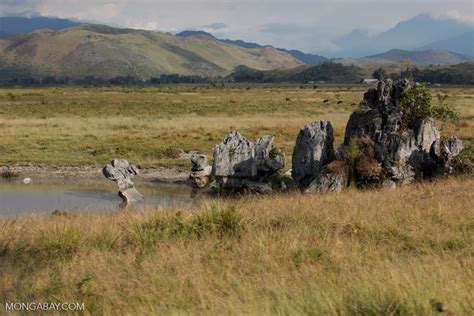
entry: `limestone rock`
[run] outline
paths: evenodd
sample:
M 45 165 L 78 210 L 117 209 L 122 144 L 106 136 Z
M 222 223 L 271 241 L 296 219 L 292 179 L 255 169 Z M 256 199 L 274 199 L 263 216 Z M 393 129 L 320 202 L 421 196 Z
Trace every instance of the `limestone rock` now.
M 122 199 L 124 203 L 128 204 L 141 201 L 143 200 L 143 196 L 137 191 L 135 187 L 130 187 L 119 191 L 119 195 Z
M 118 187 L 119 191 L 118 195 L 122 198 L 123 202 L 122 206 L 142 200 L 142 195 L 136 190 L 132 181 L 133 177 L 139 174 L 139 169 L 135 165 L 131 164 L 125 159 L 115 159 L 110 163 L 105 166 L 102 171 L 104 176 L 109 180 L 117 182 Z
M 274 173 L 284 168 L 286 160 L 284 154 L 277 148 L 273 145 L 273 141 L 274 137 L 269 135 L 265 135 L 257 140 L 256 145 L 256 149 L 257 171 L 260 173 Z
M 189 178 L 192 186 L 196 188 L 203 188 L 207 186 L 210 182 L 210 177 L 212 169 L 208 164 L 207 156 L 203 154 L 194 153 L 191 157 L 191 161 L 192 165 L 191 172 Z
M 263 194 L 269 194 L 273 193 L 273 190 L 270 184 L 265 182 L 249 181 L 246 185 L 250 192 L 254 193 Z
M 111 163 L 106 165 L 103 169 L 103 175 L 108 179 L 117 182 L 119 189 L 125 189 L 133 186 L 132 178 L 139 174 L 139 169 L 134 165 L 129 164 L 128 160 L 122 159 L 114 159 Z
M 440 135 L 432 118 L 416 121 L 414 128 L 403 128 L 402 123 L 402 111 L 398 104 L 401 94 L 412 86 L 408 80 L 403 80 L 393 83 L 389 78 L 378 83 L 377 87 L 366 92 L 358 110 L 351 115 L 346 127 L 344 141 L 345 147 L 349 146 L 352 139 L 368 138 L 373 142 L 374 158 L 379 162 L 387 175 L 394 181 L 402 185 L 410 183 L 417 178 L 422 178 L 431 176 L 444 165 L 442 156 Z M 462 147 L 453 143 L 456 153 Z
M 317 192 L 321 193 L 336 192 L 340 192 L 346 187 L 348 180 L 348 169 L 344 162 L 340 161 L 334 161 L 328 165 L 323 168 L 319 173 L 316 178 L 303 192 L 306 193 L 313 193 Z
M 305 126 L 299 133 L 296 142 L 292 158 L 292 176 L 296 183 L 301 188 L 306 188 L 310 183 L 314 181 L 319 173 L 325 165 L 334 159 L 333 138 L 333 129 L 329 121 L 317 121 Z
M 196 171 L 192 171 L 189 177 L 190 180 L 193 187 L 198 188 L 203 188 L 207 186 L 210 182 L 210 177 L 212 169 L 212 167 L 210 166 L 205 166 L 203 170 Z
M 223 141 L 215 147 L 214 151 L 212 171 L 212 176 L 227 177 L 254 177 L 257 173 L 257 163 L 255 155 L 255 145 L 236 131 L 234 131 L 224 137 Z
M 193 153 L 191 157 L 192 169 L 190 170 L 195 171 L 200 171 L 205 170 L 205 169 L 208 165 L 208 160 L 206 155 L 197 153 Z

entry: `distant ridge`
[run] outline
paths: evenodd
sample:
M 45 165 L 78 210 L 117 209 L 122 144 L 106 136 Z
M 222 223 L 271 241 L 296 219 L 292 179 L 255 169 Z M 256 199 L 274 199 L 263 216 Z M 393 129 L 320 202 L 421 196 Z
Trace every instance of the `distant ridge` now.
M 445 50 L 451 51 L 469 57 L 474 57 L 474 31 L 472 32 L 467 32 L 462 34 L 458 36 L 452 37 L 448 39 L 437 41 L 421 47 L 416 50 L 428 50 L 432 49 Z
M 429 49 L 441 49 L 466 54 L 466 51 L 456 51 L 453 46 L 432 46 L 431 44 L 437 42 L 458 37 L 464 34 L 474 32 L 474 25 L 453 19 L 444 19 L 434 18 L 426 14 L 422 14 L 407 20 L 400 22 L 392 28 L 379 34 L 371 35 L 366 31 L 360 30 L 355 30 L 335 41 L 335 44 L 341 49 L 336 53 L 339 57 L 346 58 L 356 58 L 375 54 L 393 49 L 411 50 L 420 49 L 424 50 Z M 472 48 L 472 38 L 471 40 L 471 50 Z
M 242 40 L 218 39 L 210 33 L 203 31 L 191 31 L 187 30 L 176 34 L 176 35 L 181 37 L 202 36 L 207 36 L 218 40 L 222 42 L 227 44 L 234 45 L 245 48 L 261 48 L 269 46 L 266 46 L 255 43 L 250 42 L 246 42 Z M 329 60 L 329 59 L 323 56 L 312 54 L 305 53 L 298 50 L 289 50 L 281 48 L 276 48 L 283 52 L 287 53 L 306 64 L 311 65 L 316 65 L 320 64 Z
M 63 29 L 80 25 L 81 23 L 72 21 L 67 19 L 52 18 L 46 17 L 35 17 L 31 18 L 21 17 L 0 17 L 0 38 L 4 38 L 10 36 L 21 34 L 27 34 L 34 31 L 42 29 L 48 29 L 54 31 L 58 31 Z
M 249 49 L 227 44 L 208 36 L 179 37 L 168 33 L 141 30 L 117 28 L 103 25 L 84 24 L 58 31 L 40 30 L 24 35 L 18 35 L 0 40 L 0 73 L 2 77 L 22 76 L 41 77 L 59 77 L 78 78 L 91 77 L 107 79 L 118 77 L 129 77 L 145 79 L 162 75 L 175 74 L 187 76 L 216 77 L 228 75 L 238 64 L 261 70 L 288 69 L 300 66 L 302 62 L 287 54 L 271 47 Z
M 379 64 L 408 61 L 421 66 L 436 65 L 450 65 L 464 63 L 472 60 L 471 58 L 455 53 L 443 50 L 434 50 L 412 51 L 396 49 L 393 49 L 383 53 L 365 57 L 354 59 L 344 59 L 338 60 L 344 64 L 353 64 L 357 65 L 372 64 Z

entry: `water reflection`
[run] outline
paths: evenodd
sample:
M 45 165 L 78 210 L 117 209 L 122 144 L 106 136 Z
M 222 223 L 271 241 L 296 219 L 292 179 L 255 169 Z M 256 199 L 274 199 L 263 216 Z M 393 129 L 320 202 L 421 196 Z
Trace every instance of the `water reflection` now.
M 105 185 L 103 183 L 81 185 L 67 184 L 27 185 L 16 183 L 0 183 L 0 216 L 13 216 L 33 214 L 50 214 L 55 210 L 73 212 L 84 212 L 115 211 L 119 206 L 122 201 L 118 194 L 116 186 L 112 185 Z M 165 184 L 155 184 L 150 186 L 144 185 L 139 186 L 139 190 L 144 196 L 144 201 L 133 206 L 136 208 L 142 208 L 148 206 L 163 206 L 167 207 L 176 206 L 182 206 L 186 207 L 191 205 L 193 200 L 191 197 L 191 188 L 185 185 Z

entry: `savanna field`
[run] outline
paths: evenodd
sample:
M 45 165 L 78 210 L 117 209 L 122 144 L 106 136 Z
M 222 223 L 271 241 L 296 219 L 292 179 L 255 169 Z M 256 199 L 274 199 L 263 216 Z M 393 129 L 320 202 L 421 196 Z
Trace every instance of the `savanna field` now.
M 189 209 L 149 209 L 144 212 L 121 211 L 111 214 L 64 214 L 0 219 L 0 302 L 21 301 L 85 302 L 86 314 L 264 314 L 410 315 L 443 313 L 466 316 L 474 312 L 474 181 L 470 172 L 474 126 L 474 89 L 469 87 L 436 87 L 431 90 L 434 105 L 445 103 L 461 113 L 458 121 L 437 123 L 443 135 L 457 134 L 464 142 L 466 149 L 461 161 L 467 172 L 450 178 L 420 182 L 403 188 L 358 191 L 353 187 L 339 194 L 303 195 L 297 192 L 267 196 L 249 196 L 231 199 L 204 199 Z M 348 118 L 362 98 L 368 86 L 263 86 L 242 85 L 225 87 L 191 86 L 162 86 L 154 88 L 72 88 L 0 89 L 0 164 L 26 163 L 67 166 L 101 166 L 114 157 L 126 158 L 144 168 L 157 166 L 190 168 L 190 161 L 179 158 L 182 151 L 199 150 L 212 157 L 213 147 L 233 128 L 252 140 L 266 134 L 275 135 L 275 144 L 284 151 L 291 169 L 291 155 L 298 131 L 306 124 L 319 119 L 329 119 L 334 126 L 336 146 L 341 143 Z

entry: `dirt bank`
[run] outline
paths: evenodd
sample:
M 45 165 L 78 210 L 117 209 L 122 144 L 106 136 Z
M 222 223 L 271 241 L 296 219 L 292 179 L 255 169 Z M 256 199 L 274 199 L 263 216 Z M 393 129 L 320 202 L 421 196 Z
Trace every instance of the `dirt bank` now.
M 0 165 L 0 174 L 4 174 L 7 170 L 16 176 L 8 180 L 21 182 L 25 178 L 31 178 L 34 183 L 67 183 L 80 181 L 81 182 L 91 182 L 105 179 L 102 174 L 102 167 L 97 165 L 81 166 L 60 166 L 52 164 L 10 164 Z M 142 169 L 140 175 L 133 179 L 135 183 L 153 182 L 176 183 L 185 183 L 190 172 L 184 168 L 176 167 L 158 167 Z M 5 177 L 0 177 L 1 182 Z

